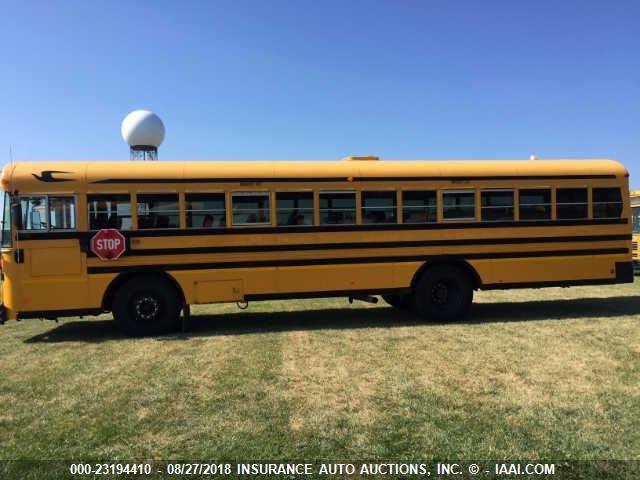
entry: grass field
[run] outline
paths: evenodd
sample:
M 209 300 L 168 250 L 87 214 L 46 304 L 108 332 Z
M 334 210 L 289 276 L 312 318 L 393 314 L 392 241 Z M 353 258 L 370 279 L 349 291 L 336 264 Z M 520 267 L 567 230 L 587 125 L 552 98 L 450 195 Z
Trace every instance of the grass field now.
M 130 460 L 159 459 L 208 460 L 327 460 L 332 461 L 399 460 L 640 460 L 640 284 L 631 285 L 477 293 L 471 320 L 456 324 L 427 324 L 382 304 L 348 304 L 345 299 L 261 302 L 241 312 L 234 305 L 194 307 L 191 332 L 163 337 L 131 339 L 119 334 L 107 315 L 91 319 L 65 319 L 60 322 L 29 320 L 0 326 L 0 459 Z M 620 464 L 613 461 L 599 471 L 600 478 L 620 478 Z

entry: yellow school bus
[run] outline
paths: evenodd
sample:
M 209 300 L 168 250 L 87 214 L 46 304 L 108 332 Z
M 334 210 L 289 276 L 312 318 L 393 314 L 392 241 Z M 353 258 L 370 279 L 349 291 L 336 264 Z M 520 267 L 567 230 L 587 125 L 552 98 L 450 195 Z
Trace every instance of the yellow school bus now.
M 640 271 L 640 258 L 638 248 L 638 243 L 640 240 L 640 191 L 636 191 L 630 193 L 630 201 L 632 221 L 632 255 L 634 272 L 637 273 Z
M 1 184 L 5 193 L 2 243 L 3 319 L 43 318 L 112 312 L 117 325 L 131 334 L 164 332 L 176 328 L 194 304 L 272 299 L 340 296 L 368 299 L 381 294 L 389 304 L 432 320 L 447 321 L 468 316 L 474 290 L 620 283 L 633 281 L 628 173 L 623 165 L 609 160 L 447 161 L 384 161 L 374 157 L 349 157 L 340 161 L 272 162 L 73 162 L 17 163 L 3 168 Z

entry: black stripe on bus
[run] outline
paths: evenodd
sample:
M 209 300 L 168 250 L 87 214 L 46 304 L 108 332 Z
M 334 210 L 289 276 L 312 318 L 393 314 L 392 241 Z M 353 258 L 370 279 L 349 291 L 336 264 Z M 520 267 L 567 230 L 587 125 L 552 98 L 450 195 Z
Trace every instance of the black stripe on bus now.
M 275 267 L 355 264 L 372 263 L 387 263 L 425 261 L 435 258 L 442 258 L 444 255 L 412 255 L 414 256 L 376 257 L 356 257 L 317 259 L 265 260 L 251 261 L 216 262 L 173 264 L 131 265 L 88 267 L 88 273 L 92 274 L 105 273 L 159 271 L 196 270 L 209 269 L 225 269 Z M 575 256 L 625 254 L 630 253 L 628 248 L 603 248 L 601 249 L 564 250 L 515 252 L 490 252 L 461 254 L 447 257 L 459 259 L 488 259 L 529 258 L 561 256 Z
M 179 236 L 254 234 L 318 233 L 335 232 L 356 232 L 436 230 L 457 229 L 497 228 L 556 226 L 602 225 L 617 224 L 627 224 L 628 220 L 624 218 L 616 218 L 612 219 L 551 220 L 537 221 L 473 222 L 447 222 L 427 224 L 372 224 L 350 225 L 324 225 L 316 226 L 240 227 L 208 229 L 182 229 L 138 230 L 127 232 L 122 232 L 125 236 L 138 237 Z
M 303 292 L 294 292 L 263 294 L 247 294 L 243 296 L 246 301 L 272 300 L 285 299 L 299 299 L 320 298 L 349 296 L 380 295 L 403 294 L 407 294 L 411 292 L 411 288 L 386 288 L 359 290 L 337 290 L 325 291 Z
M 503 238 L 469 239 L 411 241 L 329 243 L 315 244 L 253 245 L 169 248 L 137 249 L 126 250 L 123 256 L 183 255 L 188 254 L 221 253 L 250 253 L 284 251 L 335 250 L 358 249 L 396 248 L 447 246 L 501 245 L 514 244 L 545 243 L 591 242 L 631 240 L 632 236 L 628 234 L 617 235 L 577 236 Z M 87 254 L 90 258 L 96 256 L 88 250 Z
M 556 180 L 579 179 L 613 179 L 617 178 L 615 174 L 571 174 L 567 175 L 475 175 L 453 176 L 404 176 L 370 177 L 345 176 L 333 177 L 258 177 L 254 178 L 244 177 L 209 178 L 112 178 L 93 181 L 92 184 L 156 184 L 179 183 L 319 183 L 348 181 L 353 182 L 377 182 L 400 181 L 443 181 L 498 180 Z
M 46 232 L 48 231 L 40 232 L 41 231 L 36 232 L 20 231 L 17 235 L 17 241 L 26 240 L 47 240 L 70 239 L 81 239 L 86 237 L 87 232 L 68 231 L 64 232 Z
M 631 283 L 626 281 L 622 281 L 617 278 L 607 278 L 605 279 L 586 279 L 566 280 L 552 281 L 530 282 L 497 283 L 495 284 L 483 284 L 481 287 L 482 290 L 500 290 L 524 288 L 536 288 L 559 287 L 580 286 L 597 285 L 610 284 Z
M 282 226 L 216 228 L 208 229 L 197 228 L 191 229 L 164 229 L 120 231 L 125 237 L 134 238 L 175 236 L 230 235 L 263 234 L 317 233 L 332 232 L 357 232 L 434 230 L 492 228 L 536 227 L 628 224 L 628 218 L 610 218 L 608 219 L 594 219 L 523 221 L 472 222 L 447 222 L 428 224 L 376 224 L 342 225 L 300 226 Z M 18 233 L 18 240 L 62 239 L 89 238 L 97 232 L 33 232 L 23 231 Z
M 53 310 L 31 311 L 22 311 L 17 313 L 16 316 L 17 320 L 38 318 L 45 319 L 56 319 L 60 317 L 73 317 L 89 315 L 98 315 L 104 312 L 104 309 L 86 308 L 84 309 L 75 309 Z

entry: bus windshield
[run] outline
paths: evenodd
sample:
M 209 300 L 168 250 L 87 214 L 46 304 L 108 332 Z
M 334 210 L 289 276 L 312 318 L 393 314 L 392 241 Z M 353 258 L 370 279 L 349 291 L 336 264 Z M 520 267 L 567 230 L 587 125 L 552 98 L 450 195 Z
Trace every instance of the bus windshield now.
M 634 207 L 636 208 L 632 208 L 632 217 L 633 233 L 636 234 L 640 234 L 640 207 Z
M 2 232 L 1 247 L 11 247 L 11 200 L 9 192 L 5 192 L 4 197 L 4 201 L 2 211 L 3 211 L 2 220 Z

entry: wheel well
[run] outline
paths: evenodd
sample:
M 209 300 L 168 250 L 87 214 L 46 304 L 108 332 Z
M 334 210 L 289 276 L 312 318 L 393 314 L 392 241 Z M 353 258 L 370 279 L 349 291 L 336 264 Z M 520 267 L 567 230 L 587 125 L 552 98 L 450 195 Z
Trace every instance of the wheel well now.
M 156 272 L 128 272 L 119 274 L 110 284 L 105 291 L 102 302 L 102 309 L 112 311 L 112 304 L 116 291 L 124 284 L 131 279 L 140 276 L 155 276 L 166 280 L 175 288 L 179 295 L 182 304 L 186 304 L 184 293 L 178 282 L 177 282 L 175 278 L 166 272 L 160 271 Z
M 477 272 L 469 263 L 462 259 L 442 257 L 434 260 L 430 260 L 422 265 L 415 274 L 411 283 L 411 289 L 413 290 L 418 281 L 423 274 L 431 268 L 437 265 L 448 265 L 460 267 L 464 271 L 468 273 L 472 281 L 472 285 L 474 290 L 478 289 L 482 286 L 482 282 Z

